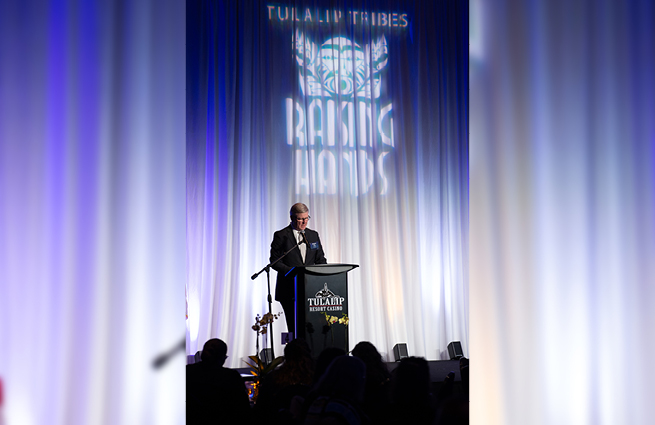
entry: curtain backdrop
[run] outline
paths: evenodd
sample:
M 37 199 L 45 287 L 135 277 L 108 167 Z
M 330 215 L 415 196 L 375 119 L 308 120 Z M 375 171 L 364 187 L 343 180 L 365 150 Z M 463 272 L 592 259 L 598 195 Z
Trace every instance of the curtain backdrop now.
M 146 424 L 168 425 L 185 423 L 184 356 L 178 348 L 184 336 L 185 223 L 184 98 L 184 4 L 150 0 L 128 1 L 29 0 L 0 3 L 0 425 L 87 425 Z M 160 368 L 153 368 L 153 360 L 167 353 Z
M 597 425 L 654 423 L 655 365 L 655 168 L 655 35 L 655 2 L 494 0 L 471 2 L 471 50 L 470 54 L 471 114 L 471 210 L 470 330 L 471 380 L 471 424 Z
M 447 343 L 460 340 L 466 355 L 468 339 L 468 1 L 444 1 L 332 2 L 198 1 L 187 1 L 187 343 L 188 354 L 196 353 L 209 338 L 218 337 L 228 342 L 230 367 L 243 367 L 242 358 L 255 353 L 254 317 L 268 311 L 266 273 L 253 281 L 249 278 L 268 263 L 272 234 L 289 224 L 289 206 L 299 201 L 310 207 L 310 228 L 318 231 L 329 263 L 353 263 L 361 266 L 349 274 L 349 335 L 352 346 L 362 340 L 370 341 L 389 359 L 395 343 L 407 343 L 410 354 L 433 359 L 447 358 Z M 284 319 L 274 323 L 277 356 L 283 353 L 278 332 L 287 331 Z M 271 292 L 275 289 L 275 271 L 271 271 Z M 280 303 L 274 302 L 273 312 L 282 312 Z

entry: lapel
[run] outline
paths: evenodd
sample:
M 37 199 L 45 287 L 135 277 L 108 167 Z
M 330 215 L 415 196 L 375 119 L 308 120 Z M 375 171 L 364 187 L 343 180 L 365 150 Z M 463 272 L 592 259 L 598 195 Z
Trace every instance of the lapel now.
M 306 264 L 313 264 L 313 252 L 310 248 L 310 245 L 306 245 L 305 265 Z M 311 244 L 310 238 L 308 229 L 307 231 L 306 229 L 305 235 L 308 243 Z M 311 258 L 311 262 L 309 261 Z

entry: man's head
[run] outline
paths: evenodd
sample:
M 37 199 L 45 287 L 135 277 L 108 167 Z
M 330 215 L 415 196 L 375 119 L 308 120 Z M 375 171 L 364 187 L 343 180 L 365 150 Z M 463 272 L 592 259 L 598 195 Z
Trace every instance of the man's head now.
M 291 223 L 293 228 L 297 230 L 302 231 L 306 229 L 309 219 L 310 219 L 308 207 L 302 203 L 296 203 L 291 207 L 290 214 Z
M 215 338 L 207 341 L 204 345 L 201 356 L 201 360 L 204 362 L 213 363 L 218 363 L 219 365 L 223 365 L 227 357 L 227 347 L 226 343 L 219 339 Z

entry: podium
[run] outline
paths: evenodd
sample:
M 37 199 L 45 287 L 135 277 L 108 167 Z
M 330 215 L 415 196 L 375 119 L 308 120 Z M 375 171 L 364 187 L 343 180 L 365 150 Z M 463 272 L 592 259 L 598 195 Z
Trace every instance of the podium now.
M 295 336 L 306 340 L 315 359 L 326 347 L 337 347 L 349 352 L 348 337 L 348 325 L 339 323 L 338 319 L 344 319 L 348 313 L 348 296 L 347 273 L 358 266 L 353 264 L 322 264 L 318 265 L 299 266 L 294 269 L 295 275 L 295 300 Z

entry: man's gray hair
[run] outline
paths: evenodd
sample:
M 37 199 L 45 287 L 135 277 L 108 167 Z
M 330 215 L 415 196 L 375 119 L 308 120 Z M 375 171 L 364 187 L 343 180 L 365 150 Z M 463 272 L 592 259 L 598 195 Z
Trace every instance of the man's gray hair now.
M 292 218 L 298 214 L 303 213 L 308 213 L 309 209 L 305 204 L 301 203 L 296 203 L 291 207 L 290 212 L 290 217 Z

